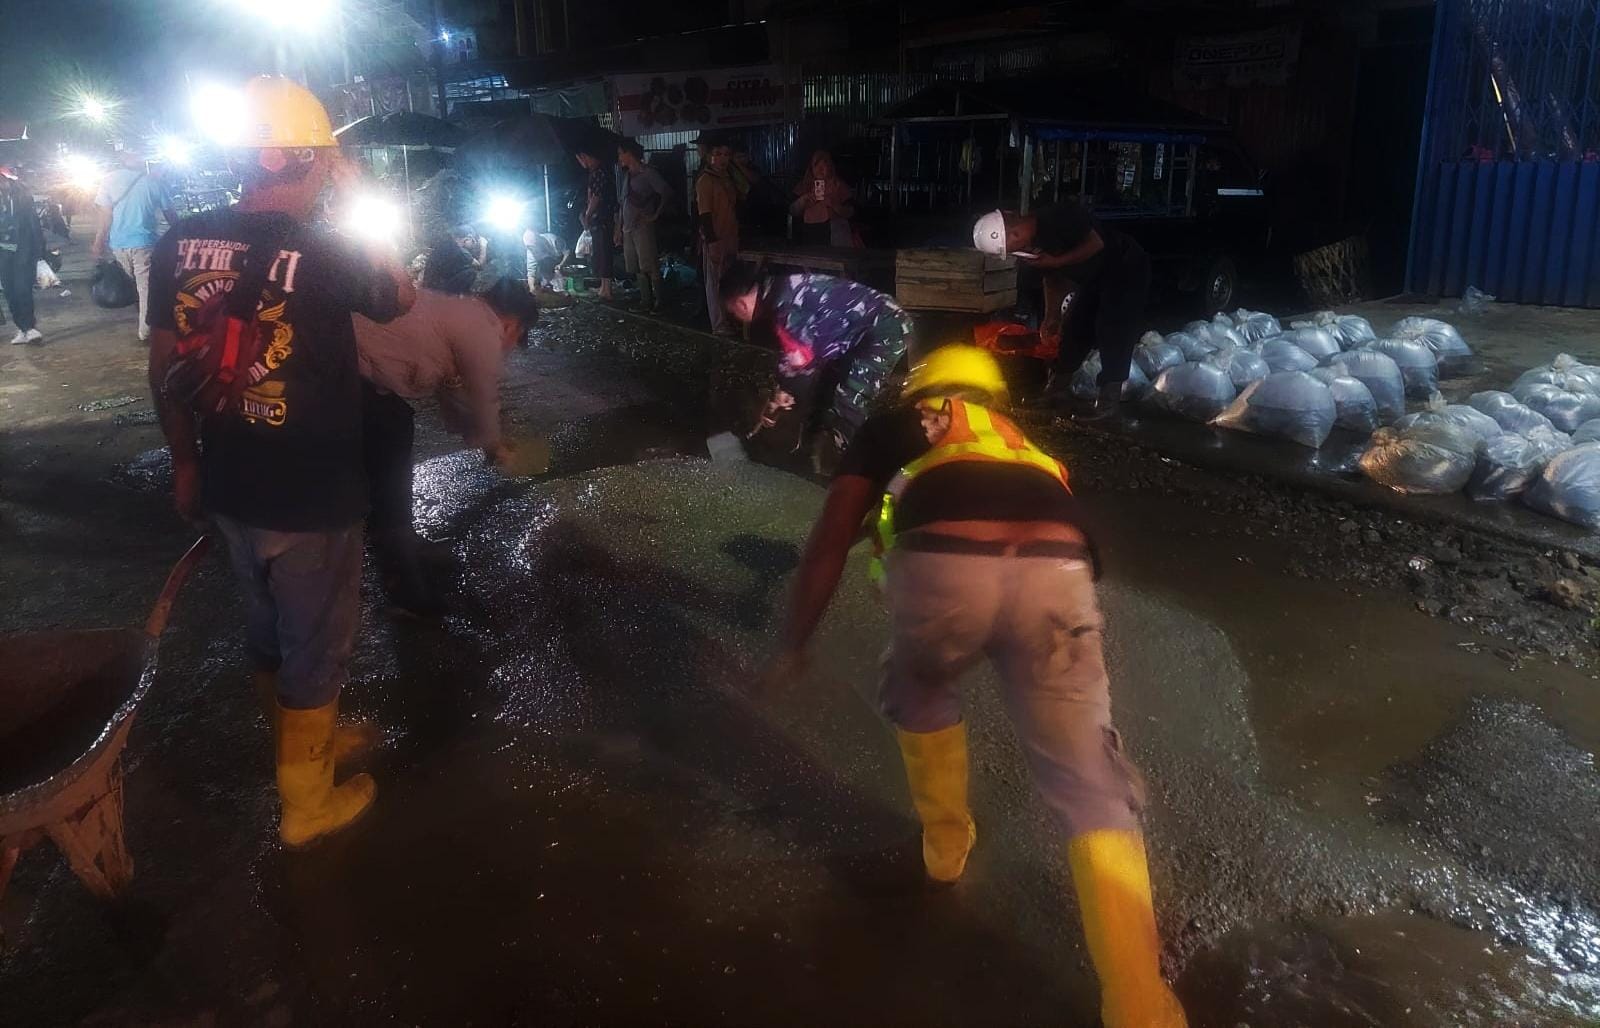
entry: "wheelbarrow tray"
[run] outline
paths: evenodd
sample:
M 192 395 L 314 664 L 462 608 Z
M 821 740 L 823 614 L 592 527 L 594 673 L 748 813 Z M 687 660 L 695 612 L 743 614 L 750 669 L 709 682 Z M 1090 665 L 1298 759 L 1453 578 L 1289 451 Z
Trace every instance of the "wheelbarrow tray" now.
M 0 634 L 0 666 L 9 669 L 5 680 L 0 682 L 0 835 L 23 828 L 23 820 L 34 824 L 74 793 L 72 786 L 121 752 L 135 710 L 154 680 L 157 639 L 138 629 L 112 628 Z

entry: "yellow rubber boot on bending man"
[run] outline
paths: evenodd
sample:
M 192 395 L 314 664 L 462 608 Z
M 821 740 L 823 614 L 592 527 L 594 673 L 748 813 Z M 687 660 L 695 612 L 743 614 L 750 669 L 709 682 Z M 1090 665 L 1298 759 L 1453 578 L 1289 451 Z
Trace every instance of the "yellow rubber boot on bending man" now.
M 1139 822 L 1143 789 L 1111 720 L 1110 685 L 1101 653 L 1104 622 L 1094 589 L 1098 559 L 1065 465 L 1035 446 L 1006 415 L 1007 387 L 994 357 L 971 346 L 945 346 L 912 368 L 898 408 L 871 414 L 845 451 L 801 560 L 782 634 L 778 668 L 803 666 L 803 651 L 827 607 L 864 523 L 875 532 L 874 578 L 882 587 L 892 630 L 879 697 L 884 715 L 896 727 L 915 806 L 923 823 L 924 859 L 930 878 L 952 882 L 961 875 L 975 838 L 967 800 L 967 753 L 959 681 L 971 666 L 989 660 L 999 675 L 1002 699 L 1036 788 L 1062 827 L 1091 955 L 1102 986 L 1102 1016 L 1107 1028 L 1178 1028 L 1186 1023 L 1179 1002 L 1160 976 L 1160 949 Z

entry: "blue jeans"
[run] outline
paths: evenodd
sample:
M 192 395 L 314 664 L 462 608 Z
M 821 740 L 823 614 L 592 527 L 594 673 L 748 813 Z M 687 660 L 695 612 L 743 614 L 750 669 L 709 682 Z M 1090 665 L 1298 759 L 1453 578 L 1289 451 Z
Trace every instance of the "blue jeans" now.
M 213 520 L 228 544 L 231 561 L 247 600 L 247 650 L 256 669 L 277 672 L 279 703 L 290 710 L 323 707 L 337 698 L 348 677 L 348 666 L 360 617 L 359 589 L 363 555 L 362 524 L 321 532 L 285 532 L 256 528 L 218 514 Z

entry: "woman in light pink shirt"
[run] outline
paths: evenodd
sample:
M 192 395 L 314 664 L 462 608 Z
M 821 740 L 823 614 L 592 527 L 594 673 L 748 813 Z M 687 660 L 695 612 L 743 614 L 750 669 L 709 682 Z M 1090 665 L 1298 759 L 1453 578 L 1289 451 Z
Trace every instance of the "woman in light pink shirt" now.
M 791 213 L 800 218 L 800 241 L 807 245 L 852 246 L 852 235 L 849 222 L 854 215 L 853 190 L 839 177 L 830 153 L 825 150 L 817 150 L 812 155 L 807 172 L 795 186 L 796 199 L 791 205 Z

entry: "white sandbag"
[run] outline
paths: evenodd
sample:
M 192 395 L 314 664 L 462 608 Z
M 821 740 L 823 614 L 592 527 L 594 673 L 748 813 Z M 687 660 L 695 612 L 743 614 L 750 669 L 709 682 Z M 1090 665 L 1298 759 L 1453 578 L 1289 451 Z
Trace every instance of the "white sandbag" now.
M 1270 314 L 1240 308 L 1231 315 L 1234 326 L 1247 344 L 1254 344 L 1283 332 L 1278 320 Z
M 1546 416 L 1557 430 L 1571 433 L 1586 421 L 1600 417 L 1600 397 L 1585 391 L 1573 391 L 1551 384 L 1524 385 L 1520 391 L 1513 390 L 1514 397 L 1530 409 Z
M 1166 370 L 1157 378 L 1143 398 L 1144 405 L 1156 412 L 1169 414 L 1187 420 L 1206 423 L 1221 413 L 1238 393 L 1226 370 L 1208 361 L 1188 362 Z
M 1356 349 L 1343 354 L 1336 361 L 1346 374 L 1362 382 L 1374 396 L 1380 423 L 1387 424 L 1405 414 L 1405 384 L 1402 372 L 1394 360 L 1386 355 L 1372 350 Z
M 1341 348 L 1333 336 L 1328 330 L 1318 327 L 1296 327 L 1278 337 L 1294 344 L 1317 360 L 1319 364 L 1340 354 Z
M 1245 339 L 1234 327 L 1226 315 L 1220 314 L 1213 321 L 1196 323 L 1186 327 L 1185 331 L 1197 339 L 1211 344 L 1215 350 L 1231 346 L 1247 346 Z
M 1242 390 L 1254 382 L 1264 379 L 1272 371 L 1260 355 L 1247 348 L 1228 347 L 1211 355 L 1205 359 L 1226 371 L 1237 390 Z
M 1277 336 L 1264 341 L 1260 347 L 1260 353 L 1263 359 L 1274 372 L 1295 371 L 1308 372 L 1319 364 L 1319 360 L 1301 348 L 1287 336 Z
M 1600 528 L 1600 443 L 1587 443 L 1553 456 L 1523 495 L 1524 502 L 1531 508 L 1591 529 Z
M 61 280 L 45 260 L 39 259 L 36 264 L 35 288 L 43 290 L 61 286 Z
M 1402 493 L 1446 494 L 1457 491 L 1467 484 L 1474 470 L 1482 443 L 1476 435 L 1460 427 L 1439 421 L 1416 425 L 1408 429 L 1383 428 L 1374 433 L 1371 443 L 1359 460 L 1362 471 L 1372 480 Z
M 1429 400 L 1424 410 L 1406 415 L 1395 422 L 1393 427 L 1402 431 L 1418 424 L 1439 423 L 1455 425 L 1470 432 L 1486 443 L 1502 434 L 1503 429 L 1492 417 L 1468 405 L 1448 404 L 1442 395 L 1435 393 Z
M 1522 390 L 1535 385 L 1553 385 L 1567 391 L 1592 393 L 1600 396 L 1600 368 L 1583 365 L 1569 354 L 1558 354 L 1549 364 L 1531 368 L 1517 378 L 1510 389 L 1511 393 L 1520 397 Z
M 1327 386 L 1303 371 L 1274 372 L 1248 388 L 1211 423 L 1220 427 L 1287 439 L 1312 448 L 1320 447 L 1332 430 L 1337 416 L 1336 405 Z
M 1549 418 L 1527 407 L 1509 393 L 1491 390 L 1472 394 L 1468 399 L 1468 405 L 1494 419 L 1504 431 L 1523 434 L 1535 428 L 1555 430 Z
M 1472 352 L 1455 328 L 1446 322 L 1435 319 L 1414 316 L 1401 319 L 1391 334 L 1391 338 L 1421 341 L 1434 353 L 1438 363 L 1453 370 L 1472 357 Z
M 1073 396 L 1080 400 L 1089 401 L 1098 398 L 1098 379 L 1103 367 L 1099 351 L 1093 351 L 1073 374 L 1069 383 Z M 1121 395 L 1123 400 L 1135 400 L 1149 388 L 1149 380 L 1137 362 L 1130 364 L 1128 379 L 1124 381 Z
M 1186 358 L 1181 348 L 1163 340 L 1140 343 L 1134 350 L 1133 361 L 1144 373 L 1147 379 L 1152 381 L 1168 368 L 1184 363 Z
M 1376 336 L 1368 320 L 1358 315 L 1339 315 L 1332 311 L 1316 312 L 1309 320 L 1291 322 L 1291 329 L 1320 328 L 1330 333 L 1342 350 L 1352 350 L 1374 340 Z
M 1336 364 L 1318 368 L 1309 373 L 1328 386 L 1335 403 L 1336 413 L 1336 427 L 1359 434 L 1364 437 L 1370 435 L 1380 424 L 1376 401 L 1368 387 L 1359 380 L 1346 375 L 1342 364 Z
M 1416 339 L 1400 338 L 1390 338 L 1367 343 L 1364 348 L 1390 357 L 1400 369 L 1405 383 L 1406 395 L 1414 399 L 1425 400 L 1438 390 L 1438 374 L 1437 359 L 1433 351 L 1424 343 Z
M 1467 486 L 1467 493 L 1475 499 L 1509 500 L 1523 493 L 1551 459 L 1568 447 L 1565 435 L 1541 428 L 1535 428 L 1526 436 L 1505 432 L 1485 444 Z

